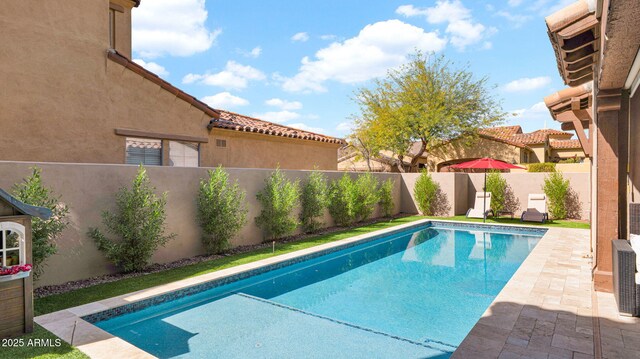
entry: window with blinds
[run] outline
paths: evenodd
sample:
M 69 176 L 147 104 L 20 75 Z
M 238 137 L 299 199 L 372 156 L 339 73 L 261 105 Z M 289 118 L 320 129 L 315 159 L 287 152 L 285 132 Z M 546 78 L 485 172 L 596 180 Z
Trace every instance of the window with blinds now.
M 126 164 L 132 164 L 137 165 L 141 164 L 146 165 L 151 165 L 162 166 L 162 141 L 154 139 L 130 138 L 126 138 Z
M 199 167 L 199 143 L 177 141 L 169 141 L 169 165 L 176 167 Z

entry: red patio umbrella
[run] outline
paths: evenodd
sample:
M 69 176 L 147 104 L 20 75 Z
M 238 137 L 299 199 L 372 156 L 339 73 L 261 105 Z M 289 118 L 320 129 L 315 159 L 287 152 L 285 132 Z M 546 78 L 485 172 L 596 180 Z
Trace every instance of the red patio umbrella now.
M 450 166 L 456 169 L 484 169 L 484 183 L 483 192 L 486 192 L 486 177 L 487 169 L 497 169 L 501 170 L 508 169 L 525 169 L 525 168 L 518 166 L 510 164 L 506 162 L 490 158 L 483 158 L 474 160 Z M 483 218 L 483 222 L 486 222 L 486 213 Z M 486 207 L 486 201 L 483 201 L 483 207 Z M 486 208 L 483 208 L 483 213 L 486 212 Z

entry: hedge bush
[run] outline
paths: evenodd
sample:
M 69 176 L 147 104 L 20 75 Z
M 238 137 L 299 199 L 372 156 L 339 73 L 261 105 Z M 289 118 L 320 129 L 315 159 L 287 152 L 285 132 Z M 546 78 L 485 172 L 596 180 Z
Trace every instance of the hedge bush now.
M 544 181 L 543 190 L 547 197 L 549 208 L 548 207 L 549 213 L 553 219 L 565 219 L 567 215 L 567 210 L 566 201 L 570 188 L 569 180 L 565 179 L 560 172 L 554 172 L 547 176 Z
M 414 189 L 414 196 L 417 202 L 419 211 L 424 215 L 430 216 L 434 214 L 434 207 L 438 192 L 440 188 L 439 184 L 433 180 L 427 170 L 423 170 L 417 180 Z
M 528 172 L 556 172 L 556 164 L 554 163 L 534 163 L 528 165 Z
M 329 203 L 328 205 L 329 211 L 336 225 L 341 226 L 347 226 L 353 224 L 356 218 L 354 209 L 355 197 L 355 184 L 350 175 L 346 173 L 338 180 L 335 180 L 331 182 L 329 190 Z
M 151 185 L 145 169 L 141 164 L 138 172 L 132 183 L 132 189 L 123 188 L 116 194 L 116 210 L 112 213 L 106 210 L 102 214 L 103 222 L 107 232 L 118 237 L 114 240 L 108 238 L 97 228 L 89 228 L 89 236 L 98 244 L 98 249 L 105 252 L 106 259 L 126 272 L 141 270 L 147 266 L 153 254 L 159 246 L 164 246 L 168 240 L 174 238 L 175 234 L 165 235 L 166 227 L 166 212 L 165 212 L 167 193 L 157 196 L 154 189 Z
M 202 241 L 208 253 L 217 254 L 227 249 L 231 240 L 245 224 L 247 211 L 245 204 L 246 191 L 241 190 L 237 182 L 230 184 L 228 174 L 221 166 L 213 170 L 209 170 L 207 179 L 200 180 L 197 202 L 197 218 L 203 232 Z
M 368 219 L 375 209 L 376 204 L 379 202 L 378 189 L 379 183 L 376 177 L 375 177 L 370 173 L 364 173 L 366 174 L 359 175 L 355 183 L 353 188 L 355 192 L 351 198 L 354 200 L 353 206 L 354 216 L 357 221 L 362 221 Z
M 286 236 L 290 234 L 297 228 L 298 221 L 293 214 L 293 210 L 298 204 L 300 193 L 298 180 L 294 181 L 288 180 L 278 167 L 265 181 L 265 187 L 256 196 L 262 207 L 260 215 L 255 218 L 256 223 L 263 231 L 266 239 L 272 240 Z
M 313 232 L 323 227 L 324 223 L 318 218 L 324 216 L 324 211 L 328 204 L 329 191 L 329 187 L 326 176 L 322 173 L 318 171 L 313 171 L 309 176 L 302 189 L 300 221 L 304 231 L 308 233 Z
M 382 183 L 380 187 L 379 194 L 379 204 L 382 210 L 382 212 L 385 217 L 389 217 L 393 214 L 394 208 L 394 204 L 393 197 L 392 193 L 394 185 L 394 180 L 389 179 Z
M 505 208 L 505 203 L 506 195 L 507 183 L 506 179 L 502 176 L 500 172 L 492 172 L 487 174 L 486 185 L 486 192 L 490 192 L 492 194 L 490 207 L 497 213 L 501 211 Z
M 41 178 L 41 169 L 33 166 L 31 175 L 18 184 L 14 185 L 12 193 L 15 198 L 29 205 L 44 207 L 52 210 L 52 215 L 49 219 L 45 220 L 35 217 L 32 218 L 32 260 L 34 279 L 37 280 L 44 271 L 44 263 L 46 259 L 57 252 L 56 241 L 60 235 L 69 225 L 69 208 L 61 201 L 60 197 L 55 195 L 52 189 L 45 187 Z

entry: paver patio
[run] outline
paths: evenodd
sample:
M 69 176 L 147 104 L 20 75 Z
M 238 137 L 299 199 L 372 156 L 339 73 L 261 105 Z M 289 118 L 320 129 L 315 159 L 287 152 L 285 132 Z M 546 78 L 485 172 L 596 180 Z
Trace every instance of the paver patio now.
M 591 279 L 592 260 L 589 256 L 589 230 L 559 229 L 552 228 L 525 261 L 454 354 L 452 358 L 575 358 L 640 358 L 640 320 L 636 318 L 622 317 L 618 315 L 614 298 L 611 293 L 594 292 Z

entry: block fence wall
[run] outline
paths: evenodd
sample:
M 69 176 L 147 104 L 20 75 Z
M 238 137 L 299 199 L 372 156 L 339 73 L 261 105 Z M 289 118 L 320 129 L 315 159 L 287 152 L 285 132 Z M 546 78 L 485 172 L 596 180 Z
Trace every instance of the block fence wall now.
M 115 268 L 109 264 L 93 242 L 86 234 L 89 228 L 96 226 L 102 228 L 101 212 L 114 209 L 114 197 L 120 188 L 129 186 L 137 171 L 137 166 L 121 165 L 14 162 L 0 161 L 0 188 L 10 191 L 13 185 L 30 175 L 32 167 L 37 166 L 42 169 L 42 178 L 45 185 L 52 188 L 69 207 L 71 224 L 58 241 L 58 253 L 47 259 L 45 273 L 35 285 L 39 286 L 57 284 L 115 272 Z M 199 181 L 207 176 L 207 168 L 181 168 L 148 166 L 147 171 L 152 184 L 158 193 L 168 191 L 167 206 L 167 229 L 169 233 L 176 233 L 177 237 L 158 250 L 152 259 L 159 264 L 204 254 L 204 249 L 201 243 L 201 231 L 196 218 L 196 199 Z M 227 168 L 231 181 L 237 180 L 242 189 L 246 190 L 247 224 L 232 242 L 232 246 L 256 244 L 263 240 L 263 234 L 255 224 L 254 218 L 259 215 L 261 209 L 255 195 L 264 187 L 264 181 L 273 170 L 267 169 L 245 169 Z M 450 205 L 449 215 L 464 214 L 473 200 L 473 194 L 482 187 L 482 174 L 442 173 L 432 173 L 433 178 L 438 182 Z M 396 212 L 414 214 L 418 212 L 413 196 L 413 187 L 419 174 L 373 173 L 380 182 L 391 178 L 394 182 L 393 194 Z M 526 206 L 527 193 L 540 192 L 544 174 L 523 174 L 503 174 L 519 198 L 522 206 Z M 588 217 L 589 173 L 565 174 L 581 198 L 586 219 Z M 311 171 L 282 170 L 289 179 L 305 181 Z M 333 171 L 324 171 L 330 181 L 340 178 L 345 172 Z M 334 226 L 333 222 L 327 210 L 324 217 L 326 226 Z M 349 173 L 354 179 L 360 173 Z M 378 209 L 372 217 L 381 215 Z

